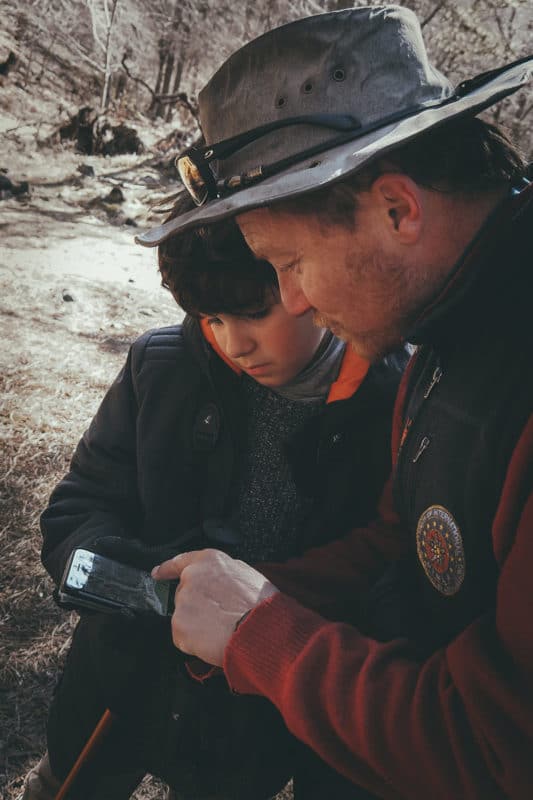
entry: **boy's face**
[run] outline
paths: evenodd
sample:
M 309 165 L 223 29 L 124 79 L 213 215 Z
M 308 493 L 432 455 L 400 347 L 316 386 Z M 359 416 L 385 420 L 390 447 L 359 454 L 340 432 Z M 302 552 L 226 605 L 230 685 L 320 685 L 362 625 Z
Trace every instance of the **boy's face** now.
M 219 347 L 232 362 L 262 385 L 276 387 L 284 385 L 297 375 L 310 361 L 315 353 L 325 330 L 317 327 L 313 324 L 312 312 L 296 317 L 289 314 L 275 295 L 267 299 L 264 306 L 238 315 L 222 313 L 216 316 L 205 316 Z

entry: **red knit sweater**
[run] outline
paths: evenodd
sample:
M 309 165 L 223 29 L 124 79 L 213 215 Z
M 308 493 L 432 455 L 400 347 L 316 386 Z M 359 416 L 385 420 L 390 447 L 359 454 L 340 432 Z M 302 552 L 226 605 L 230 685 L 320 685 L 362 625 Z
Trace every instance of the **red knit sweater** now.
M 422 664 L 410 659 L 408 645 L 402 640 L 381 644 L 366 638 L 350 626 L 329 622 L 281 592 L 255 609 L 237 630 L 226 650 L 224 671 L 234 691 L 266 695 L 280 710 L 290 730 L 341 773 L 385 798 L 452 800 L 503 798 L 529 800 L 533 795 L 533 495 L 533 416 L 518 444 L 510 464 L 492 533 L 496 556 L 501 569 L 496 618 L 480 618 L 450 644 Z M 326 587 L 358 581 L 357 552 L 368 562 L 371 556 L 364 537 L 359 530 L 329 550 L 327 560 L 316 551 L 298 564 L 309 573 L 309 585 Z M 499 659 L 503 648 L 512 664 L 512 683 L 490 666 L 495 652 Z M 376 549 L 388 547 L 394 531 L 384 526 L 382 537 L 372 539 Z

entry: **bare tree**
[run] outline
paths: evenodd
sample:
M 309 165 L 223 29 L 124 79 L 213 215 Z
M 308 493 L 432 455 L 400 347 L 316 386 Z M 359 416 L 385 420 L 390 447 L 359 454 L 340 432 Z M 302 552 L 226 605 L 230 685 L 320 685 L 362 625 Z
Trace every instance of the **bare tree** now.
M 109 98 L 109 90 L 112 71 L 112 34 L 116 11 L 119 0 L 85 0 L 90 13 L 94 43 L 101 54 L 103 58 L 103 84 L 100 105 L 103 110 L 107 109 Z
M 84 104 L 91 104 L 96 84 L 101 107 L 110 104 L 109 82 L 127 51 L 127 70 L 122 66 L 121 101 L 122 107 L 145 108 L 155 118 L 169 120 L 184 95 L 193 109 L 199 89 L 232 52 L 246 42 L 273 27 L 307 15 L 340 9 L 347 5 L 380 5 L 383 0 L 243 0 L 237 4 L 232 0 L 130 0 L 17 0 L 16 13 L 7 0 L 0 0 L 13 15 L 18 14 L 23 23 L 19 27 L 24 40 L 20 45 L 18 70 L 28 84 L 40 78 L 45 83 L 54 70 L 58 74 L 53 86 L 67 83 Z M 432 61 L 456 83 L 528 53 L 533 25 L 533 6 L 530 0 L 394 0 L 415 11 L 420 18 Z M 525 92 L 520 92 L 488 111 L 489 117 L 510 127 L 527 153 L 531 153 L 533 142 L 530 122 L 533 106 Z M 187 113 L 178 123 L 189 126 L 192 122 Z

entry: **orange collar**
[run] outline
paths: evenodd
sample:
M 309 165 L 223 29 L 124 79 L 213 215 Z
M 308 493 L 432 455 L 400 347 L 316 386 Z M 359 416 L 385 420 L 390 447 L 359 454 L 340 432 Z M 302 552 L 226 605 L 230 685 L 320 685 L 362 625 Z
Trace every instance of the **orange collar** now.
M 356 392 L 363 381 L 368 371 L 370 363 L 357 354 L 347 343 L 338 377 L 335 382 L 331 384 L 327 399 L 327 403 L 329 403 L 350 398 Z
M 351 347 L 347 344 L 343 357 L 339 374 L 335 382 L 331 384 L 326 403 L 347 399 L 355 393 L 363 381 L 369 369 L 369 362 L 356 354 Z M 211 327 L 208 323 L 207 318 L 200 318 L 200 324 L 202 332 L 206 340 L 221 359 L 238 375 L 242 374 L 242 370 L 238 367 L 226 356 L 217 343 Z

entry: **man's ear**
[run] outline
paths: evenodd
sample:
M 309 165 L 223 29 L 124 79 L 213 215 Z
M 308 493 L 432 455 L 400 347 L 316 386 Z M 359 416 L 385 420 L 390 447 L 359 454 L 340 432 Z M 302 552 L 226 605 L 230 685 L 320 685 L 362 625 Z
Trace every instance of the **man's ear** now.
M 390 172 L 380 175 L 374 182 L 370 190 L 377 205 L 382 210 L 386 228 L 396 241 L 402 244 L 413 244 L 417 242 L 422 232 L 423 210 L 423 201 L 421 189 L 411 178 L 401 173 Z

